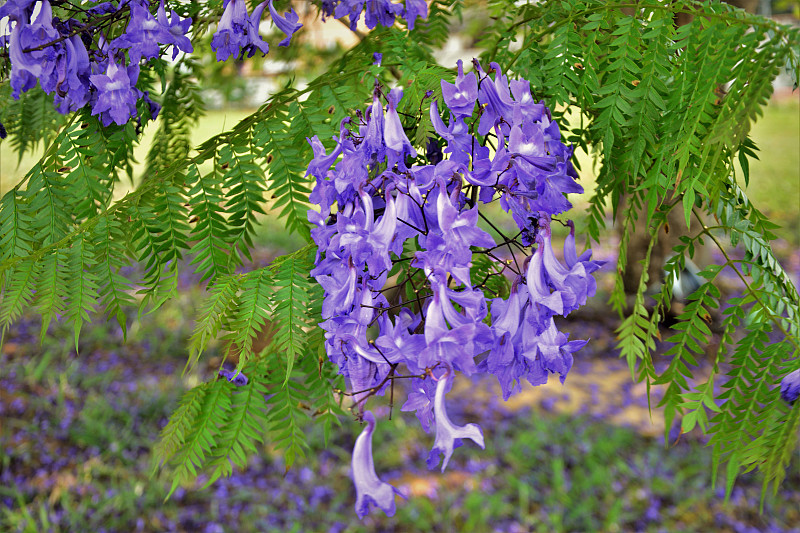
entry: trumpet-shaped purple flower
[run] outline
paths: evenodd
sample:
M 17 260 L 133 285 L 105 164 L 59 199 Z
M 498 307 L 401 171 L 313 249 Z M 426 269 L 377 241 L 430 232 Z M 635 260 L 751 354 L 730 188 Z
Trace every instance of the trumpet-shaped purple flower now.
M 336 18 L 349 17 L 351 30 L 356 31 L 362 13 L 366 5 L 365 22 L 368 28 L 372 29 L 379 24 L 385 26 L 393 26 L 396 16 L 405 18 L 408 28 L 412 31 L 417 17 L 427 17 L 427 5 L 425 0 L 406 0 L 405 10 L 402 4 L 397 4 L 389 0 L 323 0 L 321 6 L 323 18 L 332 15 Z
M 414 411 L 423 429 L 426 433 L 430 432 L 431 424 L 433 420 L 433 410 L 435 394 L 435 387 L 430 379 L 421 380 L 415 377 L 412 381 L 412 386 L 407 399 L 401 408 L 401 411 L 408 412 Z
M 588 297 L 593 296 L 596 289 L 596 284 L 593 277 L 586 272 L 585 263 L 578 261 L 568 267 L 561 263 L 555 256 L 552 245 L 549 222 L 539 234 L 541 245 L 544 249 L 543 258 L 544 270 L 551 286 L 562 293 L 565 306 L 563 311 L 565 315 L 585 304 Z
M 148 0 L 132 0 L 127 3 L 130 7 L 131 16 L 125 33 L 110 43 L 111 47 L 115 49 L 121 49 L 128 48 L 131 63 L 137 65 L 142 58 L 147 59 L 157 57 L 161 51 L 159 44 L 172 44 L 174 40 L 168 28 L 150 13 Z M 161 6 L 163 12 L 163 0 Z
M 409 30 L 414 30 L 416 19 L 419 17 L 426 19 L 428 14 L 428 8 L 426 0 L 406 0 L 405 13 L 404 17 L 406 21 Z
M 322 314 L 323 318 L 329 318 L 338 313 L 349 313 L 352 307 L 354 301 L 357 281 L 357 272 L 352 262 L 347 266 L 341 264 L 329 274 L 317 276 L 317 281 L 325 289 L 326 297 L 323 305 Z
M 364 7 L 365 0 L 325 0 L 323 4 L 323 13 L 329 14 L 333 13 L 335 18 L 339 18 L 348 17 L 350 21 L 350 28 L 352 31 L 356 31 L 360 17 Z M 330 9 L 327 9 L 327 4 L 325 3 L 330 1 L 331 5 Z
M 444 472 L 455 448 L 462 445 L 461 439 L 469 438 L 483 449 L 485 448 L 483 435 L 479 425 L 470 423 L 464 426 L 456 426 L 448 417 L 445 405 L 445 393 L 452 376 L 452 370 L 447 370 L 437 383 L 434 405 L 435 431 L 436 431 L 434 444 L 427 461 L 428 468 L 433 469 L 439 462 L 439 455 L 443 455 L 441 471 Z
M 366 128 L 362 127 L 363 135 L 363 139 L 362 143 L 364 155 L 369 159 L 375 158 L 376 161 L 381 162 L 385 160 L 386 144 L 384 137 L 384 112 L 383 107 L 380 102 L 378 90 L 373 93 L 373 102 L 368 112 Z
M 529 262 L 526 275 L 526 280 L 531 302 L 542 306 L 548 309 L 553 313 L 561 315 L 564 314 L 564 301 L 562 293 L 558 291 L 551 292 L 550 288 L 546 280 L 544 266 L 544 250 L 541 244 L 534 253 Z
M 278 45 L 284 47 L 289 46 L 293 34 L 299 30 L 303 25 L 298 23 L 299 17 L 292 7 L 282 18 L 273 7 L 272 0 L 269 0 L 268 6 L 273 22 L 286 36 Z
M 191 26 L 192 19 L 188 17 L 181 19 L 175 10 L 171 10 L 170 19 L 167 18 L 163 0 L 161 0 L 157 15 L 157 21 L 171 34 L 171 40 L 167 44 L 174 44 L 172 59 L 174 60 L 180 51 L 187 53 L 193 52 L 193 46 L 190 39 L 186 35 Z
M 385 124 L 384 136 L 388 157 L 387 164 L 390 169 L 397 163 L 401 171 L 406 171 L 406 166 L 405 161 L 406 157 L 416 157 L 417 154 L 407 137 L 404 131 L 399 117 L 397 111 L 397 106 L 403 95 L 402 88 L 396 88 L 391 90 L 387 98 L 388 102 Z
M 507 301 L 500 298 L 494 299 L 491 306 L 492 316 L 492 330 L 494 334 L 494 342 L 488 355 L 478 366 L 479 370 L 487 372 L 496 376 L 501 386 L 504 400 L 508 399 L 515 390 L 514 384 L 527 373 L 528 366 L 527 361 L 520 352 L 517 332 L 520 328 L 522 321 L 522 313 L 527 301 L 526 287 L 518 283 L 514 283 Z
M 365 23 L 369 29 L 373 29 L 379 24 L 388 27 L 394 24 L 395 17 L 403 15 L 403 5 L 393 3 L 391 0 L 366 0 L 365 5 Z
M 463 62 L 458 59 L 458 74 L 454 85 L 442 79 L 441 88 L 445 103 L 454 116 L 467 117 L 471 116 L 478 96 L 478 86 L 477 79 L 474 72 L 464 75 L 463 70 Z
M 138 65 L 133 65 L 127 68 L 118 66 L 112 58 L 109 63 L 105 74 L 95 74 L 90 76 L 91 81 L 97 90 L 97 99 L 93 102 L 92 115 L 100 115 L 100 119 L 105 127 L 114 122 L 119 125 L 124 125 L 131 117 L 136 115 L 136 104 L 139 97 L 139 93 L 135 86 L 138 75 Z
M 512 123 L 517 124 L 537 122 L 541 121 L 544 117 L 545 107 L 543 103 L 536 103 L 533 98 L 530 91 L 530 81 L 524 80 L 513 80 L 509 83 L 511 91 L 514 97 Z M 560 141 L 560 135 L 556 138 Z
M 568 337 L 557 329 L 552 317 L 547 317 L 546 325 L 538 335 L 526 335 L 522 337 L 524 354 L 528 357 L 533 359 L 535 370 L 540 370 L 537 374 L 544 377 L 544 382 L 547 382 L 547 375 L 543 372 L 558 373 L 563 384 L 569 371 L 572 367 L 573 359 L 572 353 L 584 345 L 586 341 L 581 340 L 568 342 Z
M 23 45 L 21 41 L 22 37 L 23 29 L 29 30 L 29 27 L 17 22 L 11 32 L 9 39 L 9 54 L 11 62 L 11 67 L 10 84 L 13 90 L 12 95 L 17 100 L 21 92 L 26 92 L 35 86 L 39 77 L 43 70 L 42 63 L 28 53 L 23 52 Z M 27 33 L 24 37 L 28 37 Z
M 474 341 L 478 324 L 464 320 L 455 321 L 450 328 L 445 317 L 443 300 L 448 298 L 440 291 L 436 291 L 426 310 L 424 331 L 425 335 L 426 347 L 418 356 L 418 366 L 422 368 L 431 368 L 437 364 L 444 363 L 469 375 L 476 371 L 474 360 Z
M 394 321 L 386 314 L 382 314 L 378 320 L 380 333 L 375 343 L 382 355 L 392 362 L 407 359 L 415 361 L 416 355 L 427 346 L 423 334 L 415 334 L 414 331 L 421 321 L 421 317 L 415 314 L 408 309 L 404 308 L 394 317 Z
M 563 249 L 564 258 L 567 268 L 571 270 L 575 268 L 578 263 L 582 264 L 586 274 L 587 288 L 587 292 L 588 296 L 593 296 L 596 291 L 596 283 L 593 277 L 589 275 L 601 268 L 607 262 L 603 261 L 591 260 L 592 253 L 591 249 L 585 250 L 580 257 L 577 256 L 575 240 L 575 228 L 573 220 L 568 220 L 567 224 L 570 228 L 570 232 L 565 241 Z
M 36 0 L 7 0 L 0 8 L 0 19 L 7 17 L 12 21 L 20 21 L 26 23 L 30 20 Z
M 586 303 L 588 297 L 593 296 L 596 290 L 596 283 L 586 267 L 590 268 L 592 272 L 601 266 L 598 262 L 588 261 L 578 261 L 576 257 L 569 257 L 567 266 L 560 262 L 555 256 L 552 246 L 551 233 L 548 218 L 540 217 L 538 223 L 539 230 L 536 237 L 538 248 L 529 262 L 527 274 L 527 281 L 532 301 L 546 307 L 554 313 L 565 316 Z M 571 231 L 572 246 L 574 251 L 574 235 Z
M 478 215 L 478 207 L 463 211 L 459 211 L 456 207 L 455 202 L 460 191 L 456 190 L 448 196 L 444 187 L 441 186 L 436 204 L 438 224 L 449 247 L 454 250 L 454 255 L 460 251 L 468 251 L 471 246 L 490 248 L 495 247 L 495 241 L 488 233 L 477 227 Z
M 469 164 L 474 143 L 474 137 L 469 134 L 469 129 L 462 117 L 454 116 L 450 117 L 450 124 L 446 127 L 439 113 L 437 102 L 435 101 L 431 103 L 430 115 L 435 131 L 448 143 L 443 152 L 451 155 L 449 162 L 465 165 Z
M 328 171 L 342 152 L 342 143 L 337 143 L 336 147 L 332 150 L 331 154 L 327 154 L 324 146 L 317 136 L 315 135 L 307 140 L 311 146 L 314 154 L 314 158 L 308 167 L 306 175 L 312 175 L 318 178 L 325 178 Z
M 800 368 L 786 375 L 781 382 L 780 394 L 782 399 L 789 404 L 795 403 L 800 396 Z
M 63 43 L 47 46 L 61 36 L 53 25 L 52 9 L 48 0 L 43 0 L 40 5 L 40 10 L 36 19 L 32 24 L 28 24 L 26 20 L 20 20 L 16 22 L 10 36 L 9 43 L 9 54 L 12 65 L 11 80 L 12 94 L 13 98 L 19 98 L 20 92 L 24 92 L 34 87 L 38 78 L 44 91 L 50 94 L 55 88 L 55 81 L 52 81 L 56 62 L 64 47 Z M 23 51 L 44 46 L 42 50 Z
M 76 35 L 64 41 L 64 53 L 60 55 L 57 61 L 55 70 L 56 74 L 56 92 L 55 99 L 56 107 L 62 114 L 82 108 L 90 100 L 90 87 L 89 78 L 91 70 L 88 54 L 80 37 Z
M 502 73 L 498 64 L 493 62 L 490 66 L 495 73 L 494 82 L 487 77 L 480 85 L 478 100 L 480 104 L 485 106 L 478 128 L 479 135 L 485 135 L 496 126 L 500 125 L 504 117 L 512 118 L 514 103 L 511 98 L 507 79 Z M 485 76 L 476 61 L 475 65 L 481 77 Z
M 357 439 L 354 448 L 352 458 L 352 474 L 357 496 L 355 510 L 360 519 L 368 513 L 370 504 L 375 505 L 380 508 L 389 516 L 393 516 L 395 512 L 395 494 L 403 496 L 398 490 L 389 484 L 381 481 L 376 474 L 373 460 L 372 447 L 372 437 L 376 424 L 374 415 L 368 410 L 363 416 L 366 425 Z

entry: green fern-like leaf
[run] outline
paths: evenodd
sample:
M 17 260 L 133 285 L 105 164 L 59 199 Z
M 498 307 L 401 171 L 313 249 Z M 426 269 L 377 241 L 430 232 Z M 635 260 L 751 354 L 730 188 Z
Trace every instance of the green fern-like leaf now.
M 207 483 L 207 487 L 222 476 L 228 476 L 232 474 L 232 463 L 242 468 L 246 466 L 249 454 L 258 453 L 257 444 L 263 443 L 263 432 L 268 423 L 266 409 L 265 396 L 268 392 L 267 388 L 260 380 L 259 376 L 249 371 L 251 367 L 246 367 L 251 380 L 248 384 L 232 394 L 230 410 L 226 421 L 220 430 L 217 440 L 217 444 L 211 452 L 212 459 L 207 464 L 211 472 Z
M 217 380 L 210 383 L 205 383 L 199 386 L 206 389 L 205 393 L 196 395 L 197 400 L 191 411 L 192 417 L 186 416 L 184 437 L 177 450 L 170 460 L 174 467 L 172 486 L 167 496 L 168 498 L 180 484 L 195 478 L 197 474 L 197 470 L 204 464 L 216 445 L 221 429 L 228 420 L 233 386 L 225 380 Z
M 286 363 L 285 382 L 289 382 L 296 359 L 306 352 L 308 336 L 306 330 L 315 324 L 314 317 L 308 314 L 309 294 L 311 285 L 309 273 L 312 267 L 313 247 L 309 246 L 291 255 L 286 256 L 271 267 L 274 274 L 276 290 L 272 296 L 273 316 L 277 323 L 277 330 L 275 338 L 275 349 L 284 354 Z

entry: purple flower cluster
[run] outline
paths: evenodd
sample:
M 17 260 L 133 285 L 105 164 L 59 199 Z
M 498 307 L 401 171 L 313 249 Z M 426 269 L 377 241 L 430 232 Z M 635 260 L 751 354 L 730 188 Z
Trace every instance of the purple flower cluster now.
M 252 14 L 248 15 L 245 0 L 226 0 L 223 15 L 212 38 L 211 47 L 216 53 L 217 61 L 224 61 L 231 57 L 252 57 L 257 49 L 265 56 L 269 51 L 269 45 L 260 38 L 258 29 L 264 8 L 268 6 L 273 22 L 287 37 L 279 43 L 279 46 L 289 46 L 292 35 L 303 26 L 298 23 L 299 17 L 293 9 L 281 17 L 274 8 L 271 0 L 263 2 L 254 8 Z
M 571 341 L 557 327 L 553 317 L 566 315 L 584 304 L 596 290 L 593 274 L 602 264 L 591 260 L 591 250 L 577 256 L 572 221 L 561 261 L 554 254 L 551 229 L 552 217 L 571 208 L 565 194 L 582 191 L 570 159 L 573 151 L 561 142 L 560 130 L 543 103 L 535 103 L 526 80 L 509 81 L 493 62 L 494 79 L 475 61 L 475 71 L 465 75 L 460 61 L 455 85 L 442 81 L 443 103 L 450 115 L 446 124 L 435 100 L 430 107 L 430 117 L 440 140 L 430 139 L 426 158 L 419 155 L 407 137 L 397 109 L 404 93 L 398 87 L 386 93 L 376 85 L 371 106 L 354 123 L 345 118 L 330 154 L 317 137 L 309 139 L 314 155 L 307 172 L 317 179 L 310 200 L 319 207 L 308 214 L 318 252 L 313 275 L 325 290 L 322 313 L 326 352 L 349 382 L 356 408 L 368 422 L 353 456 L 353 475 L 359 497 L 356 512 L 363 517 L 370 501 L 388 513 L 394 512 L 394 491 L 376 477 L 370 448 L 362 441 L 371 440 L 375 419 L 364 409 L 367 398 L 383 393 L 395 379 L 403 378 L 411 385 L 402 411 L 414 411 L 426 432 L 433 428 L 436 435 L 427 466 L 446 468 L 454 449 L 466 438 L 484 448 L 483 434 L 477 424 L 456 425 L 446 413 L 445 396 L 457 375 L 484 372 L 497 376 L 505 400 L 520 389 L 523 379 L 534 385 L 545 384 L 550 374 L 558 374 L 563 382 L 572 365 L 573 355 L 586 341 Z M 513 218 L 519 229 L 518 238 L 503 238 L 500 244 L 477 224 L 481 218 L 497 229 L 478 207 L 497 201 Z M 473 258 L 480 253 L 498 265 L 493 274 L 510 283 L 509 297 L 487 297 L 486 276 L 473 280 Z
M 87 8 L 68 3 L 60 8 L 72 16 L 63 19 L 53 16 L 50 0 L 8 0 L 0 9 L 0 20 L 7 18 L 11 33 L 3 40 L 11 62 L 10 82 L 14 99 L 39 84 L 47 94 L 54 94 L 56 110 L 64 114 L 89 106 L 106 127 L 114 122 L 121 126 L 137 115 L 137 104 L 141 98 L 148 103 L 153 119 L 160 108 L 147 95 L 136 87 L 141 63 L 160 57 L 171 47 L 173 61 L 180 52 L 191 53 L 194 46 L 187 35 L 192 25 L 191 18 L 181 19 L 173 9 L 168 17 L 163 0 L 153 14 L 149 0 L 121 0 L 117 3 L 101 2 Z M 286 36 L 278 46 L 289 46 L 293 34 L 301 28 L 298 14 L 292 9 L 281 16 L 275 9 L 271 0 L 261 2 L 249 15 L 245 0 L 225 0 L 223 13 L 210 43 L 218 61 L 234 58 L 252 57 L 256 51 L 267 54 L 270 46 L 259 36 L 259 26 L 264 9 L 268 7 L 273 22 Z M 355 29 L 362 11 L 369 29 L 378 25 L 392 26 L 396 17 L 405 18 L 411 30 L 417 17 L 427 17 L 426 0 L 406 0 L 405 6 L 386 0 L 325 0 L 322 5 L 323 15 L 350 16 L 351 27 Z M 125 31 L 119 35 L 120 21 L 126 21 Z
M 67 113 L 89 105 L 93 115 L 98 115 L 104 126 L 114 123 L 122 125 L 137 114 L 136 104 L 142 98 L 149 104 L 152 117 L 157 114 L 159 106 L 150 100 L 149 95 L 136 87 L 141 60 L 161 56 L 161 45 L 174 45 L 173 59 L 179 51 L 190 52 L 194 49 L 186 35 L 192 19 L 180 19 L 173 10 L 168 19 L 162 0 L 155 16 L 151 14 L 148 0 L 124 0 L 116 7 L 107 2 L 99 4 L 85 12 L 90 16 L 88 23 L 72 17 L 63 21 L 53 15 L 50 1 L 13 0 L 0 7 L 0 19 L 7 17 L 11 26 L 8 48 L 11 65 L 10 82 L 14 99 L 38 83 L 46 94 L 54 93 L 54 102 L 58 112 Z M 104 29 L 106 25 L 127 17 L 128 21 L 125 33 L 108 42 Z M 37 5 L 39 8 L 35 20 L 31 21 Z M 129 62 L 124 57 L 126 50 Z
M 388 27 L 394 24 L 397 17 L 405 20 L 409 30 L 413 30 L 417 17 L 427 18 L 428 8 L 425 0 L 405 0 L 405 5 L 386 0 L 322 0 L 322 7 L 323 20 L 327 15 L 337 18 L 349 17 L 351 31 L 355 31 L 363 11 L 366 23 L 367 28 L 372 29 L 379 25 Z

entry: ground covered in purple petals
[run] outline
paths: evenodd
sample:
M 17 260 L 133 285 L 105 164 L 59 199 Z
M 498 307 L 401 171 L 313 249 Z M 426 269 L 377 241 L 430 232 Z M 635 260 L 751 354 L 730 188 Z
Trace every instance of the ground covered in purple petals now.
M 354 512 L 355 494 L 349 478 L 349 457 L 360 426 L 345 419 L 326 449 L 319 430 L 307 457 L 286 473 L 282 458 L 268 447 L 252 459 L 248 468 L 205 489 L 202 476 L 193 487 L 180 488 L 165 503 L 169 480 L 153 476 L 151 449 L 182 391 L 201 380 L 212 380 L 219 360 L 213 358 L 195 374 L 180 376 L 186 356 L 185 343 L 192 326 L 184 310 L 193 308 L 203 296 L 194 279 L 183 279 L 180 298 L 130 330 L 125 344 L 120 329 L 109 324 L 86 328 L 76 356 L 68 328 L 52 327 L 44 344 L 38 344 L 39 326 L 35 318 L 26 318 L 7 333 L 0 357 L 0 530 L 5 531 L 523 531 L 800 531 L 800 473 L 795 460 L 779 493 L 767 498 L 759 514 L 760 476 L 743 475 L 725 503 L 721 479 L 713 489 L 710 475 L 711 453 L 699 435 L 671 432 L 670 447 L 665 448 L 663 423 L 657 410 L 650 415 L 643 385 L 632 382 L 627 365 L 615 357 L 612 316 L 604 309 L 603 295 L 562 326 L 575 337 L 592 339 L 576 356 L 576 363 L 564 386 L 557 382 L 526 390 L 504 403 L 495 380 L 489 377 L 467 390 L 456 387 L 448 397 L 452 419 L 464 423 L 480 420 L 486 441 L 486 451 L 468 444 L 456 451 L 446 474 L 426 470 L 425 462 L 433 437 L 422 432 L 414 418 L 394 408 L 391 422 L 387 421 L 388 407 L 373 406 L 383 437 L 375 441 L 378 474 L 408 497 L 391 519 L 375 511 L 360 522 Z M 784 250 L 785 266 L 797 276 L 800 253 Z M 611 250 L 598 258 L 614 260 Z

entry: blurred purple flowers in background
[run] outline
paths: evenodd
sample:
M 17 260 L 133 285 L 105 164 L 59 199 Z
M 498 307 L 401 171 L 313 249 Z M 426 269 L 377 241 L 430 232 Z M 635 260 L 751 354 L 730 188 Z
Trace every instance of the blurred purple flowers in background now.
M 247 385 L 249 379 L 239 370 L 230 371 L 225 369 L 220 369 L 218 375 L 226 379 L 230 382 L 237 386 L 242 386 Z
M 780 394 L 782 399 L 787 403 L 792 404 L 797 401 L 798 397 L 800 397 L 800 369 L 798 369 L 785 376 L 781 382 Z
M 406 134 L 400 112 L 403 93 L 399 87 L 386 93 L 376 85 L 372 104 L 356 123 L 345 118 L 330 154 L 318 137 L 308 139 L 315 155 L 306 172 L 317 180 L 310 198 L 317 207 L 308 213 L 318 251 L 313 275 L 325 290 L 322 315 L 327 355 L 349 380 L 354 412 L 363 414 L 369 397 L 383 394 L 395 379 L 411 380 L 403 411 L 415 411 L 424 429 L 435 428 L 435 438 L 427 463 L 433 469 L 443 455 L 442 471 L 464 437 L 484 448 L 483 434 L 477 424 L 455 425 L 448 417 L 443 398 L 458 374 L 492 373 L 501 384 L 504 400 L 519 391 L 523 379 L 534 385 L 546 383 L 550 374 L 558 374 L 562 384 L 573 363 L 573 353 L 586 344 L 558 330 L 554 315 L 565 316 L 586 303 L 596 290 L 593 274 L 603 262 L 591 260 L 591 251 L 576 254 L 574 224 L 565 222 L 570 231 L 564 246 L 564 260 L 558 259 L 553 248 L 552 217 L 572 207 L 565 195 L 582 191 L 570 160 L 572 150 L 561 143 L 559 130 L 543 103 L 535 103 L 526 80 L 508 81 L 493 62 L 494 80 L 475 62 L 475 71 L 465 75 L 460 61 L 455 83 L 441 82 L 444 105 L 451 115 L 446 127 L 435 100 L 429 105 L 433 128 L 444 141 L 443 149 L 426 150 L 435 157 L 420 156 Z M 518 234 L 509 238 L 481 212 L 481 206 L 495 202 L 517 222 Z M 392 494 L 372 477 L 372 492 L 380 508 L 394 510 Z M 365 513 L 364 478 L 356 479 L 359 494 L 358 515 Z M 482 220 L 499 235 L 500 241 L 477 224 Z M 487 264 L 476 274 L 476 258 Z M 512 287 L 505 297 L 498 285 Z M 364 454 L 364 443 L 357 443 L 357 454 Z M 359 439 L 372 432 L 372 421 Z M 371 454 L 365 471 L 373 472 Z M 495 277 L 491 290 L 486 282 Z

